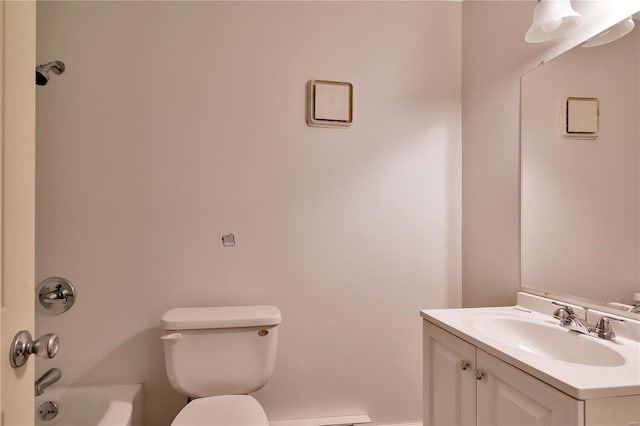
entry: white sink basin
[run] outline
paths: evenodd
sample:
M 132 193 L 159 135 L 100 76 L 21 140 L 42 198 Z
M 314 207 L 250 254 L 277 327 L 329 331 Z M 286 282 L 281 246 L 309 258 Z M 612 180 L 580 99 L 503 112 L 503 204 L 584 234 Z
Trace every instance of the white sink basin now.
M 553 323 L 536 322 L 505 316 L 488 316 L 472 319 L 472 326 L 480 333 L 500 343 L 537 356 L 564 362 L 601 367 L 613 367 L 625 365 L 625 359 L 617 352 L 595 338 L 567 330 Z
M 421 315 L 425 320 L 466 341 L 478 349 L 502 360 L 579 400 L 616 397 L 640 394 L 640 321 L 629 318 L 622 324 L 614 324 L 617 340 L 612 342 L 570 331 L 560 326 L 558 321 L 550 314 L 557 309 L 550 299 L 519 292 L 517 306 L 500 307 L 422 310 Z M 590 309 L 588 318 L 594 322 L 605 313 Z

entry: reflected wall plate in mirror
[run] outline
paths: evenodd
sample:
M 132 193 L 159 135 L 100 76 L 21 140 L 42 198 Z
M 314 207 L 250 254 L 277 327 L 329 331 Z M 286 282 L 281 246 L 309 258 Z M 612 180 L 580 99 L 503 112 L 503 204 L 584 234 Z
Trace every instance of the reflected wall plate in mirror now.
M 599 102 L 598 98 L 575 97 L 567 97 L 562 100 L 563 116 L 563 134 L 567 137 L 578 139 L 596 139 L 598 136 L 599 120 Z

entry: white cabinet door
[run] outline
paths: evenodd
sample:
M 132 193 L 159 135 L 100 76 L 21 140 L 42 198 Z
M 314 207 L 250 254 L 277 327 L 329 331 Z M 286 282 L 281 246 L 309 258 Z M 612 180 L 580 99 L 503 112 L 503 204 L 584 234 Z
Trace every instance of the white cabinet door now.
M 427 321 L 423 321 L 423 388 L 424 426 L 466 425 L 476 425 L 476 399 L 475 358 L 476 350 L 474 346 L 460 339 Z
M 576 400 L 514 367 L 478 349 L 477 354 L 478 370 L 485 374 L 477 382 L 478 412 L 478 425 L 495 426 L 580 426 L 584 424 L 584 402 Z

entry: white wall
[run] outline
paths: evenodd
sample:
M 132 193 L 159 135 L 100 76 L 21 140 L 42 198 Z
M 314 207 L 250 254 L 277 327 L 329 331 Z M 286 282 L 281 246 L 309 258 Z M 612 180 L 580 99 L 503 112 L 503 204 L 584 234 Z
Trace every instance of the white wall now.
M 531 21 L 534 4 L 530 2 L 472 1 L 463 3 L 463 71 L 462 75 L 463 101 L 463 211 L 462 227 L 463 241 L 462 271 L 463 283 L 463 302 L 464 306 L 503 305 L 514 303 L 520 280 L 519 229 L 519 76 L 528 69 L 526 63 L 534 50 L 540 50 L 545 47 L 525 43 L 523 37 Z
M 68 277 L 79 289 L 75 307 L 63 316 L 37 318 L 38 333 L 58 331 L 62 345 L 56 360 L 38 362 L 38 370 L 59 366 L 66 384 L 145 382 L 147 424 L 167 425 L 185 401 L 166 382 L 158 325 L 163 311 L 176 306 L 275 304 L 284 314 L 278 358 L 272 381 L 257 395 L 271 419 L 336 415 L 368 412 L 377 423 L 414 421 L 421 418 L 421 350 L 419 309 L 460 305 L 461 117 L 460 113 L 461 5 L 455 2 L 224 3 L 42 2 L 38 4 L 38 63 L 62 59 L 68 70 L 37 91 L 37 281 L 53 275 Z M 349 129 L 318 129 L 305 126 L 305 85 L 308 79 L 335 79 L 354 83 L 354 126 Z M 223 249 L 220 236 L 235 232 L 238 246 Z
M 640 139 L 637 122 L 639 111 L 638 87 L 639 83 L 638 53 L 639 31 L 635 31 L 619 41 L 595 48 L 576 48 L 524 76 L 522 80 L 522 285 L 575 295 L 602 302 L 630 302 L 632 293 L 638 288 L 639 259 L 638 220 L 639 157 L 638 143 Z M 569 96 L 594 97 L 600 99 L 599 138 L 592 140 L 578 140 L 562 136 L 562 100 Z

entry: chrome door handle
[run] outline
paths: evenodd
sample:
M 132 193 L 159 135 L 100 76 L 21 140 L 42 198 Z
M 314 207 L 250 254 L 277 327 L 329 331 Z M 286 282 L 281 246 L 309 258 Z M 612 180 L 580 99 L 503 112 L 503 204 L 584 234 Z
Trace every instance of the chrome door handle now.
M 15 335 L 12 341 L 10 351 L 10 363 L 13 368 L 18 368 L 24 365 L 32 353 L 43 358 L 52 358 L 56 356 L 59 348 L 59 337 L 54 333 L 44 335 L 34 341 L 29 331 L 23 330 Z

